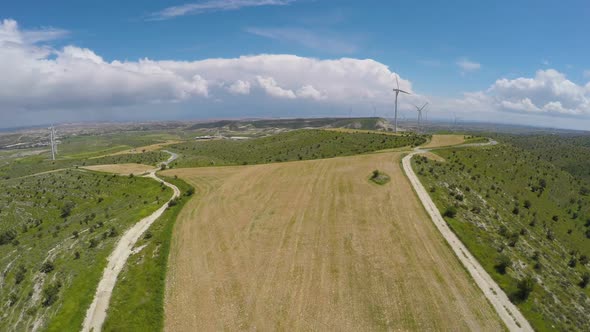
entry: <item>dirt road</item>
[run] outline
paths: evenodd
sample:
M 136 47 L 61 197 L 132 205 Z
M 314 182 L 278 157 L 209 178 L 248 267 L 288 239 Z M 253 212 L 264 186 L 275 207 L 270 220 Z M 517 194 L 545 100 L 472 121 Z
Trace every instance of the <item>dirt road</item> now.
M 418 149 L 404 157 L 402 161 L 404 170 L 414 189 L 430 217 L 432 221 L 443 236 L 463 265 L 468 271 L 478 286 L 485 295 L 510 331 L 534 331 L 526 319 L 512 303 L 500 287 L 495 282 L 457 237 L 448 226 L 434 203 L 421 183 L 418 179 L 411 166 L 411 159 L 415 154 L 427 151 Z M 490 143 L 476 143 L 469 146 L 474 146 L 495 145 L 496 141 L 490 140 Z
M 401 154 L 396 152 L 320 160 L 249 166 L 167 170 L 165 175 L 176 175 L 196 187 L 195 197 L 185 205 L 177 220 L 171 247 L 165 302 L 165 331 L 253 330 L 330 330 L 345 331 L 392 330 L 500 331 L 504 328 L 501 320 L 450 250 L 422 207 L 400 166 Z M 382 187 L 367 180 L 375 168 L 389 174 L 392 181 Z
M 97 288 L 94 299 L 87 312 L 83 325 L 82 332 L 92 331 L 96 332 L 100 331 L 105 319 L 112 292 L 118 277 L 132 251 L 135 244 L 141 236 L 165 211 L 169 201 L 149 216 L 141 220 L 123 234 L 112 253 L 108 258 L 108 262 Z M 175 186 L 158 178 L 155 173 L 159 169 L 152 169 L 147 176 L 154 179 L 162 183 L 172 189 L 174 193 L 171 199 L 180 196 L 180 190 Z M 175 159 L 175 155 L 171 155 L 170 159 L 165 164 L 169 163 Z

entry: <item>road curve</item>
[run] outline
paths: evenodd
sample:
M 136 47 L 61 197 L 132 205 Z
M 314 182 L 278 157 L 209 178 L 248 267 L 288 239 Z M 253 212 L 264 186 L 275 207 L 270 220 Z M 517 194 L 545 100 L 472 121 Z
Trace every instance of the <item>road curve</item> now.
M 417 195 L 437 228 L 454 251 L 456 255 L 478 285 L 510 331 L 534 331 L 530 324 L 514 304 L 508 298 L 504 292 L 484 269 L 448 226 L 434 203 L 417 177 L 411 166 L 411 158 L 415 155 L 428 150 L 418 148 L 406 156 L 402 160 L 403 168 Z M 481 143 L 469 145 L 474 146 L 494 145 L 497 143 L 491 139 L 489 143 Z
M 110 255 L 102 277 L 99 283 L 92 303 L 87 311 L 82 330 L 83 332 L 92 331 L 97 332 L 101 331 L 105 319 L 111 296 L 119 274 L 125 265 L 128 258 L 132 254 L 132 249 L 141 236 L 164 212 L 167 209 L 169 201 L 180 196 L 180 190 L 175 186 L 157 177 L 156 171 L 160 169 L 154 169 L 146 176 L 154 179 L 162 183 L 173 190 L 174 193 L 171 199 L 150 215 L 141 220 L 123 234 L 112 253 Z M 172 155 L 167 161 L 162 163 L 167 165 L 176 159 L 178 155 L 168 152 Z

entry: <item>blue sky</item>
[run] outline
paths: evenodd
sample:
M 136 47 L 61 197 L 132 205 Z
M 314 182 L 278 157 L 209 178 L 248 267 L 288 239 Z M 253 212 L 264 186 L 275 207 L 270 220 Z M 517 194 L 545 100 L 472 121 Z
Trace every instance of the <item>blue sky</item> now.
M 394 72 L 417 95 L 401 106 L 411 117 L 411 103 L 430 101 L 441 119 L 462 111 L 462 118 L 483 121 L 497 118 L 510 122 L 578 128 L 590 124 L 590 46 L 587 35 L 590 30 L 590 4 L 586 1 L 372 1 L 284 0 L 120 1 L 83 2 L 79 1 L 21 1 L 0 4 L 0 20 L 12 20 L 17 26 L 15 34 L 22 36 L 37 34 L 42 38 L 18 38 L 23 51 L 30 56 L 39 48 L 51 50 L 40 56 L 64 68 L 80 71 L 80 76 L 68 78 L 66 86 L 78 79 L 90 80 L 102 87 L 101 78 L 120 90 L 89 96 L 82 90 L 79 100 L 64 96 L 62 103 L 54 96 L 67 93 L 55 78 L 47 81 L 48 87 L 33 96 L 39 101 L 26 105 L 31 96 L 0 98 L 2 123 L 17 125 L 30 119 L 5 110 L 26 109 L 39 121 L 62 117 L 72 112 L 78 120 L 166 118 L 158 109 L 166 108 L 170 117 L 192 118 L 256 116 L 339 115 L 350 106 L 363 116 L 370 103 L 387 110 L 391 102 L 385 94 Z M 247 68 L 240 63 L 203 65 L 202 60 L 281 54 L 320 61 L 348 58 L 375 61 L 338 76 L 358 64 L 340 63 L 338 68 L 329 66 L 296 79 L 280 71 L 282 66 L 304 66 L 292 69 L 292 73 L 306 72 L 314 62 L 302 64 L 287 60 L 276 68 L 271 65 L 276 59 L 261 58 Z M 114 62 L 123 62 L 151 80 L 153 72 L 136 66 L 141 59 L 150 59 L 158 68 L 183 79 L 159 79 L 152 85 L 133 85 L 119 73 L 105 77 Z M 78 50 L 87 50 L 100 58 L 102 69 L 82 65 Z M 144 96 L 162 85 L 171 90 L 170 94 L 151 99 Z M 42 70 L 39 63 L 27 63 L 15 74 Z M 368 87 L 364 93 L 347 100 L 345 91 Z M 228 88 L 242 81 L 246 90 L 215 91 L 221 87 Z M 228 72 L 223 75 L 211 72 L 220 65 Z M 195 65 L 180 70 L 176 64 L 183 62 Z M 53 96 L 47 103 L 42 94 L 50 90 Z M 348 86 L 339 82 L 344 76 L 352 81 Z M 325 78 L 333 76 L 335 89 Z M 91 99 L 90 105 L 84 105 L 84 97 Z M 382 83 L 373 85 L 371 78 Z M 102 73 L 89 73 L 90 68 Z

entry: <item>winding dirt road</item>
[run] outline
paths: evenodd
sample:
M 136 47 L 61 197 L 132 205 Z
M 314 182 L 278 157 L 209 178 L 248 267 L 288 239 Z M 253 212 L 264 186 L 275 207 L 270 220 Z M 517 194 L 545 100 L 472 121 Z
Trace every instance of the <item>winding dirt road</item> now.
M 174 194 L 165 204 L 149 216 L 139 221 L 122 236 L 114 250 L 108 258 L 108 262 L 97 288 L 94 299 L 87 312 L 82 329 L 83 332 L 90 331 L 96 332 L 101 331 L 102 325 L 104 323 L 111 296 L 119 274 L 125 265 L 128 258 L 131 254 L 136 243 L 141 236 L 164 212 L 168 206 L 168 202 L 173 199 L 180 196 L 180 190 L 175 186 L 157 177 L 156 172 L 159 168 L 151 170 L 147 176 L 154 179 L 162 183 L 173 190 Z M 172 156 L 163 164 L 167 165 L 176 159 L 179 156 L 170 152 L 166 151 Z
M 508 298 L 504 292 L 489 275 L 448 226 L 436 206 L 419 180 L 411 167 L 411 159 L 414 155 L 425 152 L 430 150 L 417 148 L 416 150 L 403 158 L 402 163 L 405 172 L 423 205 L 435 225 L 479 287 L 485 295 L 507 327 L 511 331 L 534 331 L 530 324 L 513 303 Z M 477 143 L 462 146 L 477 146 L 494 145 L 498 143 L 490 139 L 490 143 Z

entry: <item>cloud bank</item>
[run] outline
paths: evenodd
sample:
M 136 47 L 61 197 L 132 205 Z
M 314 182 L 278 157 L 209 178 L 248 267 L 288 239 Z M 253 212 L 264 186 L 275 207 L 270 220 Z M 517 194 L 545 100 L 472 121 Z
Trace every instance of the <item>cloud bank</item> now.
M 396 73 L 380 62 L 369 59 L 340 58 L 336 59 L 318 59 L 293 55 L 265 54 L 227 58 L 215 58 L 196 61 L 159 61 L 148 59 L 133 61 L 107 61 L 90 49 L 70 45 L 59 49 L 52 48 L 47 42 L 69 35 L 67 31 L 53 28 L 22 30 L 14 20 L 3 20 L 0 26 L 0 127 L 63 121 L 122 119 L 160 119 L 234 117 L 257 116 L 335 116 L 348 115 L 352 107 L 354 116 L 373 115 L 372 105 L 377 105 L 379 116 L 391 116 Z M 456 111 L 466 120 L 507 119 L 517 115 L 520 122 L 523 116 L 541 119 L 566 119 L 579 126 L 590 118 L 590 83 L 583 85 L 572 82 L 564 74 L 552 69 L 538 71 L 533 77 L 507 78 L 498 79 L 486 90 L 466 93 L 460 98 L 427 97 L 413 91 L 412 81 L 400 77 L 400 87 L 414 94 L 400 98 L 400 110 L 411 117 L 415 116 L 413 105 L 431 100 L 431 118 L 447 118 Z
M 585 117 L 590 115 L 590 82 L 585 85 L 579 85 L 567 79 L 565 75 L 553 69 L 537 71 L 534 77 L 529 78 L 523 77 L 512 79 L 503 78 L 498 80 L 485 91 L 467 93 L 463 99 L 455 101 L 464 107 L 471 107 L 475 110 L 484 111 L 496 111 L 537 115 L 570 117 L 574 116 Z
M 40 111 L 51 110 L 105 109 L 137 105 L 188 102 L 197 104 L 235 96 L 249 97 L 266 102 L 276 102 L 294 100 L 339 103 L 367 100 L 391 100 L 391 91 L 396 75 L 384 65 L 376 61 L 345 58 L 330 60 L 322 60 L 291 55 L 258 55 L 227 59 L 209 59 L 197 61 L 157 61 L 146 59 L 135 61 L 106 61 L 90 49 L 69 46 L 56 50 L 35 41 L 53 38 L 54 30 L 35 32 L 35 38 L 29 38 L 30 32 L 19 29 L 16 21 L 4 20 L 0 26 L 0 92 L 0 115 L 6 117 L 16 110 Z M 409 80 L 401 79 L 402 88 L 411 91 L 412 86 Z

